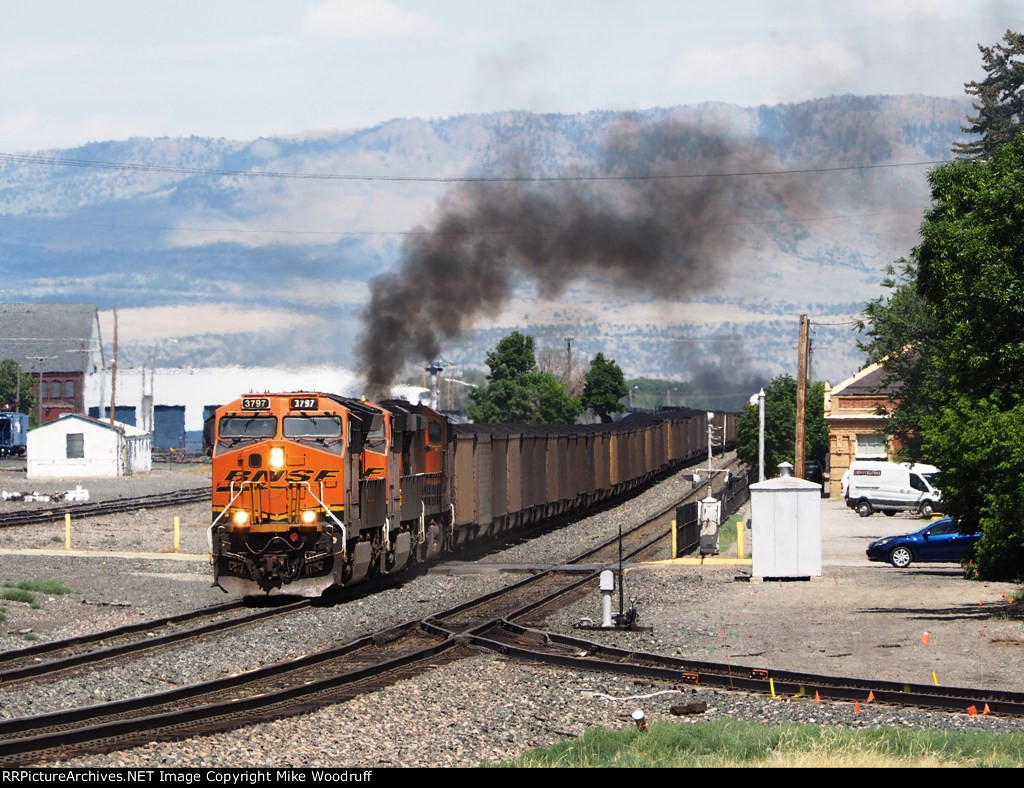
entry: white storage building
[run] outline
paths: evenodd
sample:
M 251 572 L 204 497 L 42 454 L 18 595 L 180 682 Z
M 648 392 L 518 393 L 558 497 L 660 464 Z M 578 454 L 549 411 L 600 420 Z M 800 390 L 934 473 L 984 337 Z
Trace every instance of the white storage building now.
M 32 478 L 67 478 L 112 477 L 150 471 L 152 467 L 152 433 L 118 422 L 113 424 L 77 414 L 70 414 L 30 430 L 27 437 L 27 477 Z

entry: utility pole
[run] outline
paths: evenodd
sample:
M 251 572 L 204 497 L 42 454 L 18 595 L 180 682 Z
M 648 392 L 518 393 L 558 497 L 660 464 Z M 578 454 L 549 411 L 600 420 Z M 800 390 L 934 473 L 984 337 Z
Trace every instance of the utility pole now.
M 37 424 L 42 425 L 42 402 L 45 397 L 42 378 L 43 372 L 41 368 L 38 372 L 36 409 L 37 413 Z M 34 370 L 35 365 L 47 361 L 53 360 L 58 357 L 50 355 L 38 355 L 36 356 L 26 356 L 26 360 L 33 362 L 30 372 Z
M 794 475 L 798 478 L 804 478 L 805 445 L 805 420 L 807 381 L 808 370 L 809 326 L 810 322 L 807 315 L 803 313 L 800 317 L 797 378 L 796 419 L 796 439 L 794 469 Z
M 567 356 L 566 379 L 565 377 L 567 391 L 568 389 L 571 394 L 571 388 L 574 386 L 572 374 L 572 342 L 575 338 L 574 336 L 568 335 L 564 337 L 567 347 Z

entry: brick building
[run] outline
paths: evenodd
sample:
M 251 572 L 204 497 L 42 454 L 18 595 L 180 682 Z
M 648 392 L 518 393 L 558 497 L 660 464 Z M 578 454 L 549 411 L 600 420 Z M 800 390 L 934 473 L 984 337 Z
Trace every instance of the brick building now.
M 65 413 L 85 413 L 84 385 L 86 375 L 101 372 L 104 368 L 97 309 L 92 304 L 7 303 L 0 305 L 0 359 L 13 359 L 32 377 L 36 403 L 33 414 L 40 424 L 52 421 Z
M 824 403 L 824 415 L 829 427 L 830 445 L 830 494 L 837 498 L 840 494 L 841 478 L 855 459 L 892 459 L 899 446 L 888 438 L 883 430 L 886 416 L 878 411 L 889 411 L 894 406 L 890 396 L 899 386 L 885 386 L 885 371 L 876 363 L 866 367 L 854 375 L 831 388 L 826 383 Z

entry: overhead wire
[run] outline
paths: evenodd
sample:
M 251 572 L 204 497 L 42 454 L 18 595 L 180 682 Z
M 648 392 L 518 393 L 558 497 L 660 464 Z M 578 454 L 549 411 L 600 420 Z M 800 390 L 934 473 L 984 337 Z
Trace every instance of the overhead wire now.
M 161 225 L 147 225 L 119 224 L 115 222 L 79 222 L 36 215 L 0 215 L 0 221 L 36 221 L 54 225 L 113 230 L 164 231 L 253 235 L 262 234 L 304 236 L 371 237 L 444 236 L 444 230 L 354 230 L 346 231 L 324 230 L 291 230 L 275 228 L 203 227 Z M 897 211 L 837 215 L 756 220 L 741 222 L 730 222 L 681 225 L 682 228 L 696 230 L 734 227 L 822 222 L 910 215 L 919 215 L 917 211 Z M 493 236 L 523 234 L 538 235 L 565 235 L 565 230 L 525 227 L 502 229 L 457 230 L 450 234 L 473 236 Z
M 950 160 L 936 160 L 825 167 L 810 167 L 781 170 L 750 170 L 731 172 L 599 175 L 520 176 L 433 176 L 292 172 L 229 169 L 78 159 L 21 154 L 0 153 L 0 161 L 27 164 L 177 174 L 306 180 L 438 183 L 524 183 L 567 182 L 644 181 L 765 176 L 823 173 L 940 165 Z
M 175 174 L 308 180 L 452 183 L 522 183 L 642 181 L 769 176 L 837 172 L 937 165 L 945 162 L 940 160 L 826 167 L 812 167 L 783 170 L 752 170 L 731 172 L 604 175 L 520 176 L 451 176 L 385 175 L 244 170 L 78 159 L 21 154 L 0 153 L 0 162 Z M 76 222 L 57 220 L 58 224 L 106 229 L 146 230 L 238 234 L 265 234 L 307 236 L 321 235 L 343 237 L 412 236 L 437 234 L 435 230 L 376 231 L 287 230 L 278 228 L 178 227 L 155 225 L 134 225 L 100 222 Z M 795 224 L 910 215 L 918 212 L 897 211 L 844 215 L 770 219 L 697 225 L 690 225 L 695 229 L 734 227 L 781 224 Z M 472 235 L 505 235 L 526 232 L 521 228 L 472 231 Z M 3 218 L 51 221 L 48 217 L 23 216 L 8 216 Z M 533 234 L 559 234 L 560 230 L 530 229 Z

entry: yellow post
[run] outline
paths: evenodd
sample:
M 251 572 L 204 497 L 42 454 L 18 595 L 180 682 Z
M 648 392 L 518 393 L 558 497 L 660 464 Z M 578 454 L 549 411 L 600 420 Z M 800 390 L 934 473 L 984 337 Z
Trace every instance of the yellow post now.
M 673 560 L 677 557 L 677 527 L 676 520 L 672 518 L 671 525 L 671 556 Z
M 70 551 L 71 547 L 71 514 L 66 512 L 65 517 L 65 549 Z
M 737 522 L 736 526 L 737 530 L 737 557 L 741 559 L 745 557 L 745 522 L 741 517 Z
M 180 553 L 180 517 L 175 515 L 174 520 L 174 553 Z

